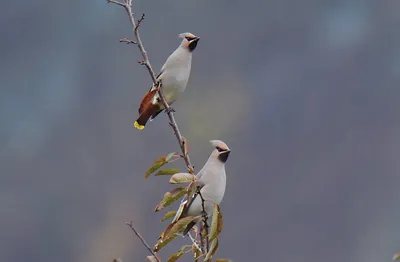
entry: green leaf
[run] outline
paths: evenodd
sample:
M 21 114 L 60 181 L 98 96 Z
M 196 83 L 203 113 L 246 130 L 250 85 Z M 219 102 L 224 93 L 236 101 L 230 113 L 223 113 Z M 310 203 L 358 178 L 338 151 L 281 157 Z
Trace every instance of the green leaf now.
M 166 161 L 169 162 L 172 158 L 174 156 L 178 154 L 177 152 L 171 152 L 173 153 L 169 153 L 166 157 Z
M 400 260 L 400 253 L 396 253 L 396 255 L 395 253 L 392 259 L 393 261 L 398 260 Z
M 220 208 L 217 204 L 214 203 L 214 208 L 212 218 L 211 226 L 209 236 L 209 241 L 216 239 L 222 230 L 223 225 L 222 216 Z
M 186 245 L 182 247 L 181 248 L 178 252 L 177 252 L 173 254 L 168 258 L 167 262 L 174 262 L 178 260 L 181 256 L 185 254 L 186 250 L 187 249 L 192 247 L 190 245 Z
M 163 156 L 155 160 L 152 166 L 146 171 L 145 178 L 146 179 L 154 172 L 160 168 L 167 163 L 166 158 L 167 157 Z
M 170 178 L 169 183 L 174 184 L 189 183 L 195 180 L 195 176 L 189 173 L 176 173 Z
M 177 211 L 170 211 L 168 212 L 167 212 L 161 220 L 162 221 L 169 219 L 174 217 Z
M 169 192 L 167 192 L 165 193 L 163 198 L 160 203 L 156 206 L 155 211 L 156 212 L 157 212 L 170 205 L 175 201 L 179 199 L 186 194 L 186 188 L 182 187 L 178 187 Z
M 179 233 L 184 231 L 188 224 L 194 220 L 201 218 L 201 216 L 195 216 L 197 217 L 191 216 L 187 216 L 175 222 L 174 223 L 174 224 L 171 228 L 170 232 L 167 233 L 168 235 L 176 233 Z
M 204 260 L 205 261 L 209 261 L 214 253 L 217 251 L 218 247 L 218 239 L 214 239 L 211 243 L 209 251 L 206 256 Z
M 193 217 L 194 216 L 190 216 L 181 219 L 173 223 L 170 223 L 166 229 L 162 232 L 158 241 L 154 247 L 154 252 L 158 252 L 159 250 L 165 246 L 170 242 L 178 235 L 177 233 L 184 231 L 184 230 L 189 223 L 195 219 L 201 218 L 199 217 L 201 216 Z
M 166 164 L 175 160 L 177 160 L 172 158 L 177 155 L 177 152 L 171 152 L 173 153 L 169 153 L 167 156 L 163 156 L 155 160 L 152 166 L 146 171 L 145 175 L 145 179 L 146 179 L 154 172 Z
M 170 242 L 178 235 L 176 234 L 171 234 L 164 238 L 160 238 L 156 244 L 155 245 L 153 249 L 154 252 L 158 252 L 160 250 L 164 247 Z
M 167 168 L 165 169 L 159 170 L 155 175 L 155 176 L 164 175 L 173 175 L 179 172 L 180 170 L 176 168 Z
M 200 252 L 200 250 L 194 245 L 196 244 L 192 244 L 192 251 L 194 258 L 195 261 L 199 261 L 197 260 L 202 256 L 202 252 Z

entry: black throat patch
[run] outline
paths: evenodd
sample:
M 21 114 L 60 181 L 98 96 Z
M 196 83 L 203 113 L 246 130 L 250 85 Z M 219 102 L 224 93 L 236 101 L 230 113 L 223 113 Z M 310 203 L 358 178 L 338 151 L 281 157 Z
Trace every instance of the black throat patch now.
M 197 47 L 198 39 L 196 40 L 192 40 L 194 41 L 190 42 L 189 47 L 189 49 L 191 52 Z
M 230 152 L 231 151 L 225 151 L 227 152 L 222 152 L 218 157 L 219 160 L 224 163 L 226 162 L 229 156 Z

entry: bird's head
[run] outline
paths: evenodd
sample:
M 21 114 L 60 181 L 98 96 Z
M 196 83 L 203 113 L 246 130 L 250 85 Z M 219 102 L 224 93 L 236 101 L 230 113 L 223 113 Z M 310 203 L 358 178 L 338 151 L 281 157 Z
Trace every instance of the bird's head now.
M 212 155 L 223 163 L 225 163 L 227 160 L 231 151 L 230 150 L 226 144 L 223 141 L 219 140 L 211 140 L 210 142 L 215 148 L 215 149 L 212 153 Z
M 200 38 L 192 34 L 193 33 L 185 32 L 187 33 L 183 33 L 179 34 L 179 37 L 183 39 L 181 43 L 181 46 L 188 49 L 191 52 L 195 49 L 197 45 Z

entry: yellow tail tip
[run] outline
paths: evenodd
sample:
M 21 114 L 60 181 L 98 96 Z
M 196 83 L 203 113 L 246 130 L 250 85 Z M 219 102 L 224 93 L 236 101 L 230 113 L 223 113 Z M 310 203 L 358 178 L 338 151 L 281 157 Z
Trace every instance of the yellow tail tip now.
M 140 125 L 136 120 L 134 123 L 134 127 L 138 129 L 139 130 L 145 129 L 144 128 L 145 126 L 144 125 Z

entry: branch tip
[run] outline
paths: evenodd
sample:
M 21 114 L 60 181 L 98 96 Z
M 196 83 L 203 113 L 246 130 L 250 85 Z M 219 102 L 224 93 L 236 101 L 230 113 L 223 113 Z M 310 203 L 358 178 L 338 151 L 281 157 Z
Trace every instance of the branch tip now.
M 125 8 L 125 5 L 117 1 L 113 0 L 107 0 L 107 3 L 112 3 L 118 5 L 119 5 Z
M 119 40 L 119 42 L 129 44 L 137 44 L 137 42 L 136 41 L 125 38 L 123 38 Z

